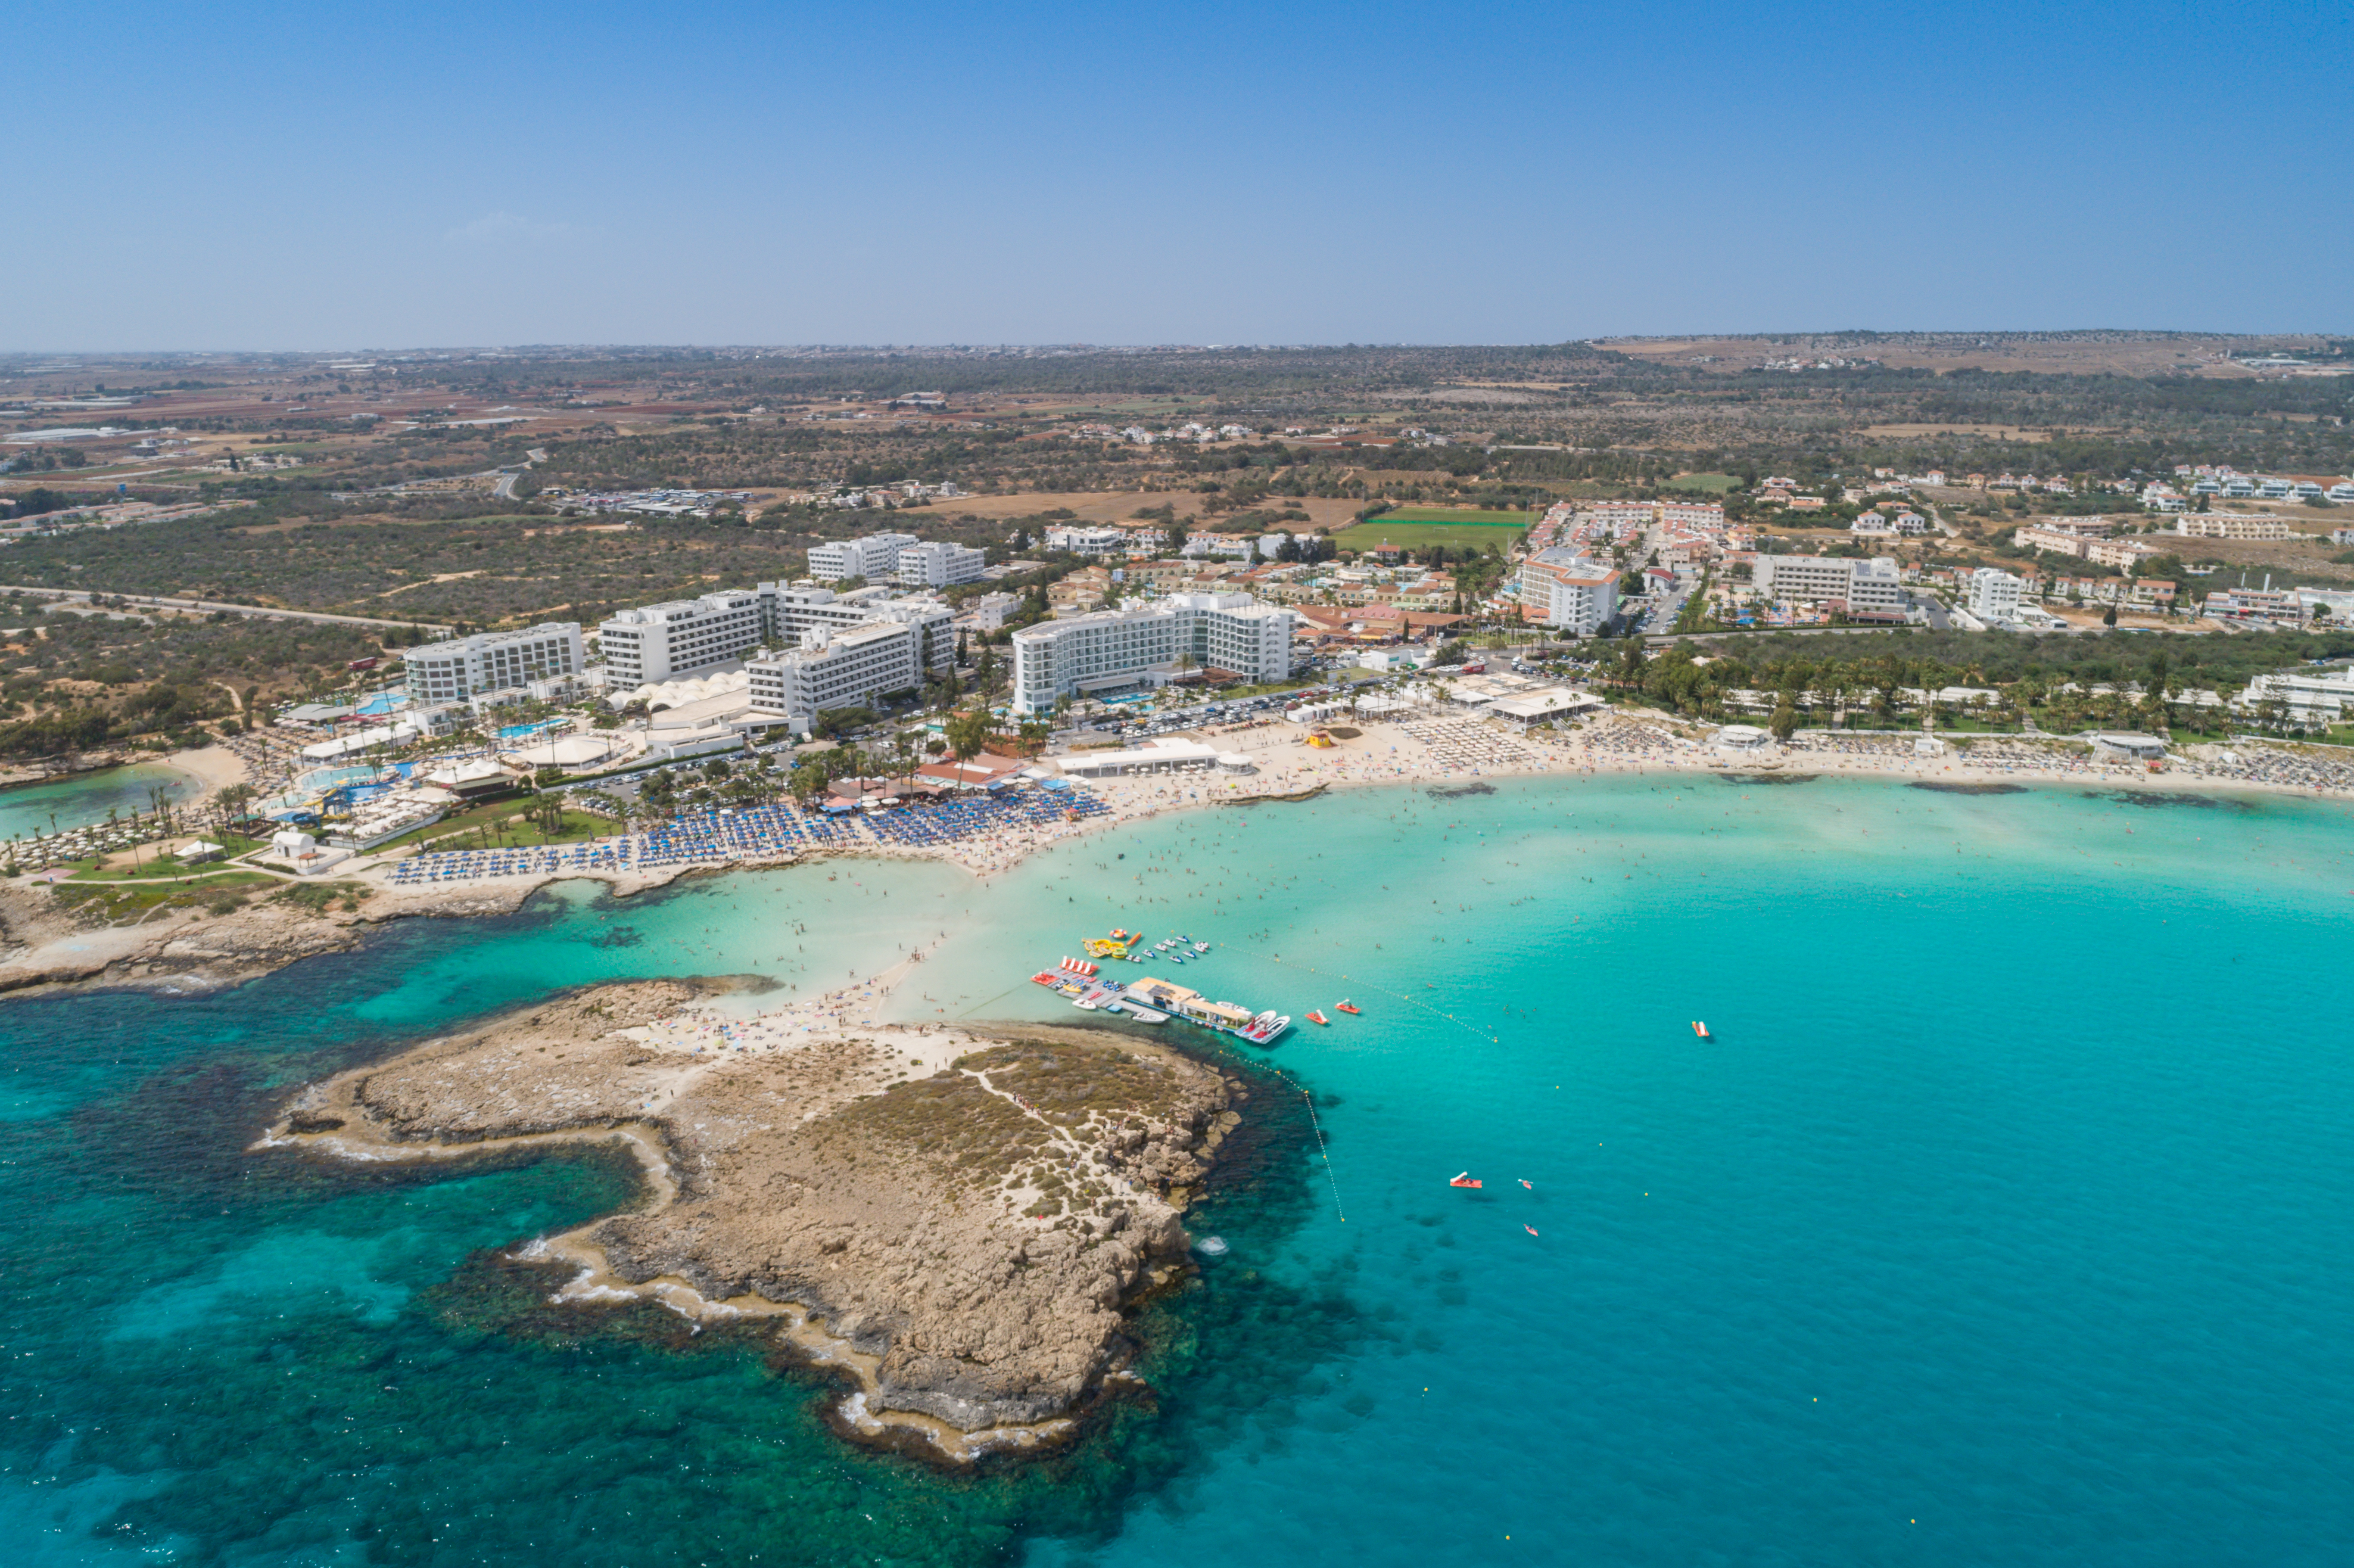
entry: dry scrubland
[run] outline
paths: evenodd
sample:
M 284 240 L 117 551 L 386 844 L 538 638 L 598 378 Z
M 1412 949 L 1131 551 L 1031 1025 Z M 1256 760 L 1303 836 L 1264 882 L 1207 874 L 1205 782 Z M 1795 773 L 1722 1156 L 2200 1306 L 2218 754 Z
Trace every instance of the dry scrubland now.
M 2203 461 L 2271 473 L 2325 477 L 2354 470 L 2344 378 L 2253 374 L 2236 360 L 2279 349 L 2342 369 L 2354 345 L 2339 339 L 2100 333 L 1945 334 L 1861 334 L 1575 343 L 1522 347 L 1095 352 L 625 351 L 403 356 L 340 370 L 309 355 L 99 357 L 61 372 L 0 356 L 8 392 L 18 398 L 130 397 L 106 413 L 125 433 L 88 446 L 10 448 L 0 493 L 45 508 L 110 498 L 118 477 L 145 502 L 238 502 L 237 511 L 26 539 L 8 547 L 5 577 L 27 587 L 196 597 L 489 628 L 557 617 L 593 623 L 618 608 L 801 573 L 815 540 L 896 524 L 978 546 L 1002 563 L 1016 529 L 1032 535 L 1055 513 L 1103 523 L 1162 507 L 1192 527 L 1345 529 L 1376 502 L 1534 511 L 1561 497 L 1669 494 L 1683 474 L 1723 475 L 1725 504 L 1779 533 L 1792 524 L 1758 508 L 1754 480 L 1781 472 L 1820 493 L 1870 470 L 2065 473 L 2079 485 Z M 366 632 L 256 638 L 160 621 L 59 633 L 57 618 L 22 607 L 0 713 L 0 761 L 27 760 L 153 734 L 191 741 L 234 718 L 239 697 L 326 688 L 387 640 Z M 741 492 L 715 514 L 615 529 L 548 493 L 648 487 Z M 2021 514 L 1952 491 L 1932 499 L 1964 533 L 1897 546 L 1921 564 L 1967 567 L 1994 559 Z M 2331 546 L 2212 544 L 2183 556 L 2312 583 L 2354 579 Z M 1076 435 L 1081 423 L 1170 425 L 1246 426 L 1249 440 L 1139 444 Z M 907 510 L 823 504 L 842 490 L 878 497 L 952 482 L 970 497 Z M 203 472 L 223 452 L 301 459 L 293 468 Z M 1846 368 L 1790 374 L 1742 368 L 1797 355 L 1850 360 Z M 168 424 L 197 445 L 137 459 L 135 441 Z M 944 411 L 896 407 L 890 399 L 919 389 L 946 395 Z M 29 408 L 0 419 L 1 434 L 58 418 Z M 2297 508 L 2317 534 L 2349 514 Z M 1074 565 L 1042 561 L 1024 588 Z

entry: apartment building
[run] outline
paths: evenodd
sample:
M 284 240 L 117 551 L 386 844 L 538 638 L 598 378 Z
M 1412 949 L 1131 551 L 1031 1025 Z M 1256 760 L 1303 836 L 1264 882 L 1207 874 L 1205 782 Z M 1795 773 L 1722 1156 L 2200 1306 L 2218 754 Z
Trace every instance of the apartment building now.
M 1002 629 L 1006 620 L 1019 611 L 1021 601 L 1019 596 L 1005 592 L 992 592 L 968 602 L 965 608 L 975 626 L 985 631 L 993 631 Z
M 901 547 L 896 567 L 896 579 L 904 587 L 935 589 L 981 581 L 987 560 L 983 551 L 951 543 L 922 542 Z
M 742 659 L 761 646 L 769 634 L 760 593 L 748 590 L 728 590 L 621 611 L 600 624 L 598 634 L 611 688 L 622 692 Z
M 1657 518 L 1657 503 L 1637 501 L 1596 501 L 1582 504 L 1576 516 L 1581 523 L 1617 529 L 1632 530 L 1649 525 Z
M 1110 572 L 1103 567 L 1089 567 L 1071 573 L 1049 586 L 1046 590 L 1049 608 L 1058 611 L 1075 609 L 1091 609 L 1102 605 L 1110 596 L 1112 582 Z
M 1606 563 L 1592 559 L 1567 546 L 1539 551 L 1522 562 L 1515 590 L 1525 615 L 1573 636 L 1590 636 L 1616 616 L 1620 574 Z
M 2285 540 L 2295 536 L 2287 519 L 2273 515 L 2211 513 L 2179 514 L 2175 518 L 2174 532 L 2179 536 L 2244 540 Z
M 834 582 L 855 577 L 877 581 L 896 576 L 900 551 L 920 543 L 915 536 L 894 533 L 880 533 L 855 539 L 824 543 L 812 546 L 809 552 L 810 576 L 821 582 Z
M 1657 519 L 1664 527 L 1686 529 L 1711 534 L 1721 533 L 1726 524 L 1723 506 L 1720 503 L 1670 501 L 1657 503 Z
M 2084 544 L 2084 557 L 2093 564 L 2121 569 L 2129 569 L 2143 559 L 2160 553 L 2156 547 L 2135 538 L 2089 539 Z
M 1201 561 L 1189 559 L 1153 559 L 1130 563 L 1123 567 L 1123 582 L 1129 584 L 1142 584 L 1157 588 L 1165 588 L 1192 582 L 1203 568 Z
M 576 676 L 584 667 L 584 641 L 579 622 L 548 622 L 514 631 L 476 634 L 403 650 L 409 697 L 419 704 L 460 702 L 488 693 L 527 688 L 532 683 Z
M 1840 601 L 1850 611 L 1902 612 L 1908 607 L 1897 562 L 1892 557 L 1861 558 L 1814 556 L 1760 555 L 1755 560 L 1754 579 L 1758 591 L 1768 598 L 1797 600 Z
M 1968 609 L 1970 614 L 1990 626 L 2017 619 L 2021 602 L 2023 585 L 2019 577 L 1992 567 L 1980 567 L 1972 572 L 1968 580 Z
M 1177 594 L 1151 603 L 1035 625 L 1013 633 L 1013 711 L 1025 715 L 1051 710 L 1060 698 L 1134 686 L 1161 684 L 1187 661 L 1193 667 L 1224 670 L 1254 683 L 1285 679 L 1291 673 L 1294 612 L 1240 594 Z
M 2013 535 L 2013 543 L 2021 549 L 2055 553 L 2081 559 L 2088 540 L 2073 533 L 2031 525 L 2018 528 Z
M 1127 530 L 1108 526 L 1066 525 L 1048 527 L 1044 539 L 1045 547 L 1051 551 L 1062 551 L 1087 557 L 1096 557 L 1125 554 L 1132 536 Z
M 833 708 L 871 706 L 884 695 L 920 687 L 926 675 L 922 628 L 910 622 L 874 621 L 841 630 L 812 630 L 804 634 L 801 645 L 786 652 L 765 655 L 748 663 L 749 691 L 754 710 L 782 715 L 791 728 L 807 735 L 821 712 Z

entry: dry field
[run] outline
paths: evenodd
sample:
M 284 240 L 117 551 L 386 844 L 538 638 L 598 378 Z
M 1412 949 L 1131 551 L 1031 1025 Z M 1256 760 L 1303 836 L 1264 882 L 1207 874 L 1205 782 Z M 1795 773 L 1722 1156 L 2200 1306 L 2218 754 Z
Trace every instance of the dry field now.
M 1004 495 L 964 497 L 902 510 L 893 515 L 902 518 L 934 516 L 970 516 L 991 520 L 1029 516 L 1057 509 L 1067 509 L 1086 523 L 1114 523 L 1129 519 L 1140 509 L 1172 505 L 1181 518 L 1198 512 L 1206 497 L 1192 492 L 1023 493 Z M 1261 508 L 1278 511 L 1288 507 L 1306 511 L 1310 514 L 1310 527 L 1322 526 L 1336 531 L 1351 524 L 1361 503 L 1348 499 L 1272 497 Z M 1198 516 L 1189 526 L 1213 532 L 1221 524 L 1220 517 Z
M 1989 423 L 1889 423 L 1866 426 L 1858 433 L 1863 438 L 1901 439 L 1952 435 L 2032 443 L 2049 441 L 2053 432 L 2048 429 Z

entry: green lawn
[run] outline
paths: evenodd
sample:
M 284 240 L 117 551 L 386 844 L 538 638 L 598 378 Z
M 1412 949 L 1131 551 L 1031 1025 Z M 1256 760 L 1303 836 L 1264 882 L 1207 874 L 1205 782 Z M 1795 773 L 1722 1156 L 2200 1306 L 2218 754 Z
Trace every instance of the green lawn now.
M 1399 506 L 1367 521 L 1367 525 L 1383 523 L 1459 524 L 1490 527 L 1509 526 L 1525 528 L 1532 524 L 1533 514 L 1525 511 L 1418 506 Z
M 549 842 L 578 842 L 619 833 L 623 825 L 611 818 L 570 809 L 564 813 L 562 830 L 551 838 L 530 822 L 509 820 L 520 813 L 528 814 L 529 802 L 510 797 L 414 830 L 365 853 L 377 854 L 409 846 L 424 849 L 458 849 L 480 847 L 484 843 L 481 830 L 489 828 L 491 846 L 533 846 Z
M 1421 550 L 1438 545 L 1453 551 L 1468 548 L 1483 553 L 1490 544 L 1503 549 L 1514 542 L 1515 532 L 1494 524 L 1439 524 L 1399 521 L 1385 517 L 1352 526 L 1332 535 L 1335 547 L 1342 551 L 1370 552 L 1384 540 L 1401 549 Z
M 253 874 L 224 866 L 219 860 L 186 865 L 153 853 L 143 853 L 133 867 L 104 870 L 89 869 L 77 874 L 76 881 L 164 882 L 196 879 L 216 880 L 227 876 Z M 225 861 L 266 846 L 266 842 L 232 835 L 207 836 L 223 846 Z

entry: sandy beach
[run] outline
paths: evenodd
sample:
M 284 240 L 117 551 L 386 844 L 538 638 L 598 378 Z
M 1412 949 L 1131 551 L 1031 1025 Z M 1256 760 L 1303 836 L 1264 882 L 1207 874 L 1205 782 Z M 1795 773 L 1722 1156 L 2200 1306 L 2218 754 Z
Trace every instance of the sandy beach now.
M 304 916 L 285 904 L 266 904 L 206 922 L 193 910 L 168 912 L 137 926 L 91 930 L 34 906 L 11 926 L 19 945 L 0 974 L 0 988 L 81 983 L 229 983 L 355 938 L 355 927 L 404 916 L 466 917 L 514 911 L 540 886 L 561 880 L 594 880 L 623 898 L 684 876 L 842 858 L 948 861 L 987 883 L 1044 848 L 1169 811 L 1282 800 L 1321 789 L 1459 786 L 1500 778 L 1617 774 L 1877 777 L 1919 786 L 1987 789 L 2054 785 L 2155 793 L 2208 791 L 2354 800 L 2354 766 L 2327 750 L 2264 743 L 2181 747 L 2158 773 L 2136 761 L 2094 759 L 2082 746 L 2041 736 L 1975 736 L 1967 750 L 1916 755 L 1914 736 L 1804 731 L 1790 742 L 1736 754 L 1712 746 L 1706 728 L 1650 711 L 1617 709 L 1568 728 L 1523 732 L 1491 720 L 1445 712 L 1368 724 L 1326 748 L 1307 744 L 1307 732 L 1290 725 L 1253 726 L 1201 736 L 1250 758 L 1249 773 L 1204 772 L 1089 780 L 1082 785 L 1108 810 L 1077 820 L 1013 822 L 947 844 L 908 845 L 871 835 L 822 849 L 623 869 L 560 867 L 419 885 L 391 879 L 401 855 L 355 855 L 314 881 L 361 885 L 367 895 L 331 916 Z M 878 998 L 856 988 L 802 1001 L 740 1042 L 770 1044 L 869 1014 Z M 243 778 L 244 763 L 223 747 L 175 758 L 214 787 Z
M 1643 710 L 1615 710 L 1574 727 L 1524 732 L 1490 720 L 1444 712 L 1391 722 L 1372 722 L 1326 748 L 1307 744 L 1307 731 L 1287 724 L 1204 734 L 1200 737 L 1250 758 L 1250 773 L 1201 772 L 1086 780 L 1084 784 L 1109 810 L 1075 821 L 1012 824 L 943 845 L 909 845 L 878 839 L 762 860 L 713 860 L 705 867 L 797 863 L 838 857 L 944 860 L 985 879 L 1009 871 L 1043 848 L 1168 811 L 1290 797 L 1313 789 L 1382 786 L 1444 786 L 1506 777 L 1657 773 L 1664 775 L 1764 773 L 1878 776 L 1907 782 L 1976 787 L 2086 784 L 2141 790 L 2217 789 L 2354 800 L 2354 761 L 2310 760 L 2289 749 L 2194 746 L 2155 773 L 2139 761 L 2094 759 L 2082 746 L 2043 736 L 1976 736 L 1970 749 L 1916 755 L 1912 736 L 1810 731 L 1755 751 L 1730 752 L 1708 743 L 1703 727 Z M 462 885 L 480 893 L 588 875 L 625 895 L 670 881 L 682 868 L 536 872 Z M 387 877 L 394 860 L 362 856 L 336 874 L 369 881 L 386 895 L 370 915 L 429 912 L 451 893 L 393 885 Z
M 226 747 L 214 746 L 172 753 L 164 759 L 167 765 L 196 778 L 204 788 L 195 800 L 178 803 L 184 808 L 200 803 L 228 786 L 248 782 L 249 773 L 244 759 Z

